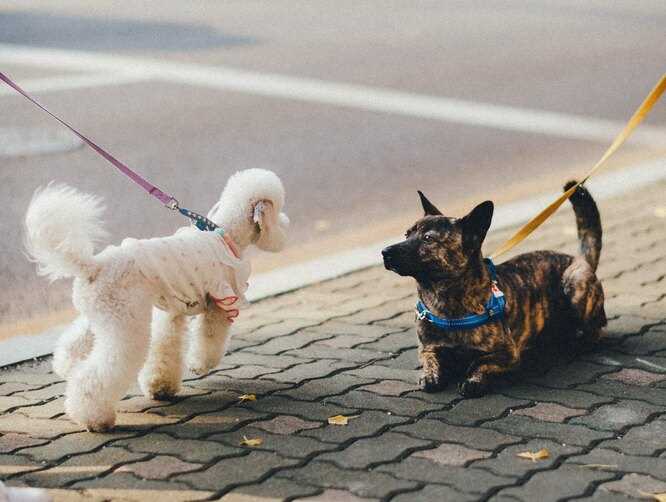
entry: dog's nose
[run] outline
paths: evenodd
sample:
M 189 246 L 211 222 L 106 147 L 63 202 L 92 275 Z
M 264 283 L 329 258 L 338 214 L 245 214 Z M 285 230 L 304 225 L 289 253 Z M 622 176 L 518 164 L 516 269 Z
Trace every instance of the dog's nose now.
M 388 247 L 383 249 L 382 249 L 381 253 L 383 258 L 386 259 L 390 256 L 390 248 Z

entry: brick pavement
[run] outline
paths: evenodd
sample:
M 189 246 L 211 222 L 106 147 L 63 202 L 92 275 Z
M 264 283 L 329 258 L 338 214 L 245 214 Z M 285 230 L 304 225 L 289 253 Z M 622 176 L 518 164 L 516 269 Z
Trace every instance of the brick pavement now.
M 608 336 L 599 349 L 576 355 L 557 355 L 549 365 L 529 368 L 511 378 L 491 396 L 463 401 L 451 387 L 435 395 L 419 391 L 412 308 L 415 294 L 412 283 L 376 267 L 259 302 L 248 309 L 237 324 L 230 354 L 210 376 L 188 379 L 183 395 L 172 402 L 151 402 L 135 390 L 122 402 L 118 428 L 109 434 L 88 434 L 62 416 L 62 383 L 50 371 L 48 360 L 6 369 L 0 374 L 0 477 L 9 484 L 47 487 L 57 501 L 131 500 L 144 501 L 215 500 L 453 500 L 627 500 L 666 490 L 666 197 L 666 182 L 601 204 L 605 241 L 599 273 L 607 293 Z M 576 243 L 573 215 L 569 209 L 562 211 L 519 250 L 547 248 L 575 251 Z M 548 449 L 550 457 L 534 461 L 516 456 L 520 452 Z M 346 426 L 327 425 L 328 417 L 340 414 L 352 417 Z M 508 232 L 490 235 L 488 247 L 494 247 Z M 259 446 L 242 446 L 243 438 L 262 439 Z M 256 401 L 239 401 L 240 394 L 256 393 Z

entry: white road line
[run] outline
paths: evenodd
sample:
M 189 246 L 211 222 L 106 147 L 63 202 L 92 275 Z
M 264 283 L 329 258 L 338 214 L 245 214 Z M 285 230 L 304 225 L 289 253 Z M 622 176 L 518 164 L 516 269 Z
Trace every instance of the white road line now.
M 116 56 L 105 54 L 37 48 L 0 44 L 0 62 L 92 72 L 133 73 L 149 74 L 164 81 L 277 98 L 281 98 L 454 123 L 528 133 L 541 134 L 579 140 L 609 142 L 624 124 L 619 122 L 539 110 L 496 105 L 450 98 L 414 94 L 387 89 L 248 71 L 221 66 L 212 66 Z M 633 143 L 662 149 L 666 144 L 666 129 L 642 125 L 631 138 Z
M 24 80 L 18 84 L 25 90 L 32 93 L 41 93 L 68 90 L 105 86 L 111 86 L 120 85 L 142 81 L 149 79 L 150 77 L 144 74 L 117 74 L 106 73 L 102 74 L 65 75 Z M 0 87 L 0 95 L 18 95 L 14 90 L 6 86 Z

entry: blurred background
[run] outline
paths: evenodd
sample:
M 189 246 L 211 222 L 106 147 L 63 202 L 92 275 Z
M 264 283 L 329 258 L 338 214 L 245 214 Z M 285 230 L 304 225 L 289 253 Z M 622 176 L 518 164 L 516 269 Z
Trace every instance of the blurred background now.
M 252 265 L 259 272 L 398 236 L 420 213 L 416 191 L 421 188 L 449 215 L 460 215 L 478 201 L 490 198 L 501 204 L 539 193 L 557 191 L 564 181 L 589 169 L 666 68 L 666 3 L 662 0 L 594 0 L 328 1 L 210 0 L 131 2 L 104 0 L 0 0 L 0 69 L 37 96 L 40 101 L 190 208 L 204 212 L 216 201 L 227 177 L 240 168 L 259 167 L 275 170 L 284 180 L 292 226 L 290 247 L 284 254 L 257 256 Z M 73 317 L 68 282 L 48 285 L 22 253 L 22 219 L 34 188 L 55 179 L 106 197 L 112 244 L 127 236 L 144 237 L 168 234 L 185 222 L 147 196 L 54 121 L 7 88 L 0 88 L 0 339 L 42 331 Z M 665 154 L 666 106 L 661 103 L 628 146 L 611 163 L 614 170 Z

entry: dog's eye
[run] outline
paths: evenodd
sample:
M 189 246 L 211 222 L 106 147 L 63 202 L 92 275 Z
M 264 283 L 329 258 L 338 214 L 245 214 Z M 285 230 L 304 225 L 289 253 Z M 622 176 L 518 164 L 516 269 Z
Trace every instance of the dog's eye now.
M 433 233 L 429 232 L 425 234 L 424 234 L 422 238 L 424 242 L 431 242 L 434 240 L 434 236 Z

